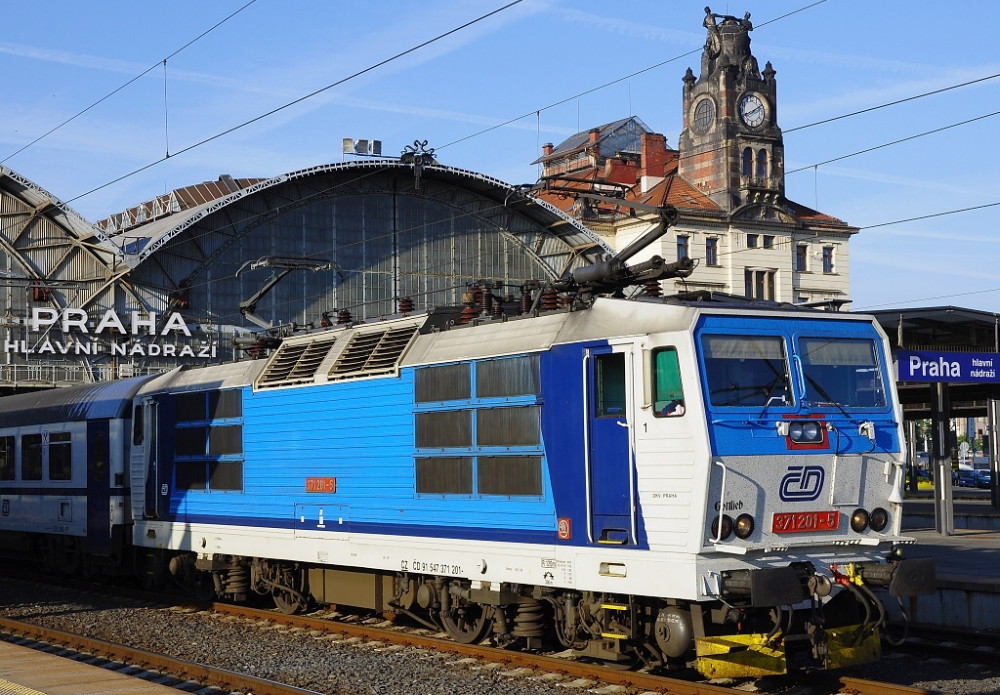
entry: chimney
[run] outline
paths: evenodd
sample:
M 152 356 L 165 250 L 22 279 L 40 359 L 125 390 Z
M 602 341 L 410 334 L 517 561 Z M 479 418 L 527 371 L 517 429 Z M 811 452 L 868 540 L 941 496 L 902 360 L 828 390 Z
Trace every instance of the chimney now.
M 589 131 L 589 143 L 595 143 L 598 141 L 600 134 L 600 128 L 594 128 Z
M 646 192 L 665 178 L 665 168 L 669 158 L 666 146 L 666 140 L 664 134 L 652 133 L 642 133 L 641 138 L 641 158 L 639 172 L 642 192 Z
M 551 142 L 543 144 L 542 148 L 542 152 L 543 156 L 548 156 L 552 154 L 554 149 L 554 145 Z
M 621 183 L 630 186 L 634 186 L 638 179 L 636 166 L 634 162 L 626 162 L 619 158 L 607 158 L 602 174 L 602 178 L 608 182 Z

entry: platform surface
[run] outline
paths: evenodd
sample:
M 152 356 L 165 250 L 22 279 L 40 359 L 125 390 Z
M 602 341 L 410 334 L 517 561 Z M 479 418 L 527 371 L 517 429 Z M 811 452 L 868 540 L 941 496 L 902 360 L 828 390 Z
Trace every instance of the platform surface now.
M 6 642 L 0 640 L 0 695 L 178 695 L 180 690 L 91 665 Z

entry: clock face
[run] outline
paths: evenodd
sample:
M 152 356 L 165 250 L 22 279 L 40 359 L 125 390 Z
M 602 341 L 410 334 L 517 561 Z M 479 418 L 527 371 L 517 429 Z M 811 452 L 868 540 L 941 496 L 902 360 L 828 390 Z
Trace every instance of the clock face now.
M 744 123 L 751 127 L 758 127 L 765 121 L 765 106 L 761 97 L 753 93 L 749 93 L 742 97 L 739 104 L 739 114 Z
M 699 134 L 703 134 L 707 132 L 714 122 L 716 114 L 716 109 L 714 101 L 707 97 L 700 100 L 695 107 L 693 121 L 693 130 Z

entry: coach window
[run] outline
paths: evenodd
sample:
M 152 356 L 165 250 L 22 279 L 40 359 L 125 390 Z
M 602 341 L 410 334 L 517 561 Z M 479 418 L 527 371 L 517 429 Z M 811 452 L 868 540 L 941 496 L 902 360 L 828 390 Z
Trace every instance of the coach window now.
M 97 482 L 102 483 L 106 482 L 108 474 L 109 452 L 109 443 L 107 431 L 97 430 L 91 433 L 90 439 L 91 453 L 94 477 Z M 123 484 L 123 478 L 120 478 L 113 483 L 117 486 Z M 116 473 L 116 477 L 122 475 Z
M 21 437 L 22 479 L 28 481 L 37 481 L 42 479 L 42 434 L 28 434 Z
M 676 348 L 672 347 L 656 349 L 653 353 L 653 412 L 656 417 L 675 417 L 683 415 L 685 411 L 684 398 L 679 361 Z
M 49 433 L 48 454 L 48 479 L 52 481 L 71 481 L 72 467 L 72 453 L 71 434 L 66 432 Z
M 15 480 L 15 458 L 14 437 L 7 436 L 5 437 L 0 437 L 0 480 Z

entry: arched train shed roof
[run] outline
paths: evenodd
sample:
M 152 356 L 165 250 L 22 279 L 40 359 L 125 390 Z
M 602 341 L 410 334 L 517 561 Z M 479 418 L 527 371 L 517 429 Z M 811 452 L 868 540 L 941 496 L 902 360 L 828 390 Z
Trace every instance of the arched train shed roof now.
M 528 238 L 521 238 L 528 252 L 545 259 L 555 275 L 559 274 L 577 258 L 596 259 L 596 254 L 612 251 L 597 235 L 547 202 L 525 195 L 522 190 L 497 179 L 467 170 L 437 165 L 422 167 L 417 178 L 413 165 L 392 161 L 373 161 L 321 165 L 257 181 L 230 194 L 183 211 L 119 232 L 125 238 L 123 258 L 131 267 L 136 267 L 187 230 L 217 215 L 226 216 L 228 229 L 221 231 L 230 237 L 240 218 L 250 225 L 260 221 L 262 210 L 289 209 L 310 203 L 322 198 L 376 191 L 389 180 L 396 182 L 402 177 L 413 181 L 412 189 L 394 188 L 393 192 L 425 197 L 456 206 L 475 208 L 474 202 L 488 202 L 492 211 L 480 206 L 474 213 L 480 215 L 513 214 L 531 221 L 535 227 Z M 467 200 L 453 194 L 458 189 L 470 194 Z M 438 192 L 443 188 L 450 189 L 451 195 L 443 197 Z
M 410 296 L 417 309 L 459 303 L 468 286 L 481 280 L 511 296 L 527 282 L 546 281 L 577 267 L 599 260 L 612 250 L 597 235 L 550 204 L 527 195 L 523 189 L 477 173 L 452 167 L 379 160 L 316 166 L 267 179 L 240 179 L 241 187 L 209 200 L 140 224 L 122 225 L 120 216 L 114 219 L 123 262 L 131 269 L 129 279 L 150 311 L 162 312 L 180 307 L 189 322 L 246 328 L 312 322 L 334 310 L 349 310 L 355 319 L 394 313 L 397 300 Z M 289 273 L 261 300 L 252 326 L 240 315 L 240 308 L 282 270 L 284 261 L 326 262 L 319 272 Z M 224 177 L 219 181 L 230 186 L 235 179 Z

